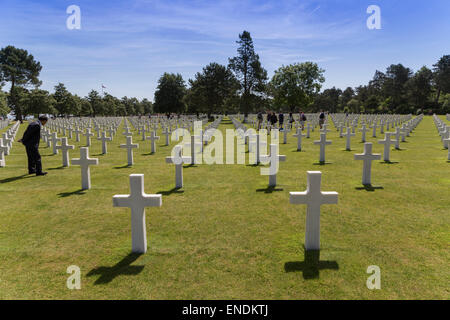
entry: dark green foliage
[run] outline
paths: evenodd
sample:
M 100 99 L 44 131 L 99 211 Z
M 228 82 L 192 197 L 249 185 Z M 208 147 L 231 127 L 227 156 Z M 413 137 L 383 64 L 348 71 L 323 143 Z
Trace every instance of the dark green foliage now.
M 184 101 L 184 97 L 186 93 L 186 88 L 184 80 L 180 74 L 174 74 L 164 73 L 162 77 L 159 80 L 157 89 L 155 93 L 154 105 L 153 105 L 155 113 L 184 113 L 186 110 L 186 106 Z

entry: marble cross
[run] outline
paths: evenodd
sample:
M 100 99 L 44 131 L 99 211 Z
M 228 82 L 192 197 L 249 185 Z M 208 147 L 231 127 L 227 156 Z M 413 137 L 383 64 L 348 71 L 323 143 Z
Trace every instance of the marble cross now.
M 290 192 L 290 204 L 306 204 L 307 206 L 305 242 L 305 250 L 320 250 L 320 206 L 326 204 L 337 204 L 338 200 L 338 192 L 321 192 L 321 177 L 322 173 L 319 171 L 307 171 L 307 190 L 304 192 Z
M 320 145 L 320 151 L 319 162 L 324 163 L 325 161 L 325 149 L 326 145 L 331 145 L 332 143 L 332 141 L 326 140 L 326 133 L 321 133 L 320 136 L 320 140 L 313 141 L 315 145 Z
M 371 185 L 371 167 L 372 161 L 381 159 L 381 154 L 373 154 L 372 151 L 372 143 L 368 142 L 364 144 L 364 153 L 360 154 L 355 154 L 354 157 L 355 160 L 363 160 L 363 165 L 362 184 L 365 185 Z
M 113 207 L 126 207 L 131 208 L 131 222 L 132 244 L 132 253 L 145 253 L 147 250 L 146 225 L 145 220 L 145 207 L 162 207 L 162 196 L 159 194 L 146 194 L 144 191 L 144 174 L 130 174 L 130 195 L 117 195 L 113 196 Z
M 127 149 L 127 156 L 128 166 L 132 166 L 134 164 L 133 155 L 133 149 L 139 147 L 139 144 L 133 144 L 132 141 L 132 136 L 130 135 L 128 136 L 126 136 L 126 144 L 122 144 L 121 143 L 120 148 L 124 148 Z
M 347 126 L 346 133 L 344 134 L 346 137 L 346 150 L 349 151 L 351 150 L 351 137 L 356 135 L 354 134 L 356 133 L 352 133 L 349 126 L 348 128 Z
M 366 142 L 366 132 L 369 130 L 366 128 L 366 124 L 363 124 L 361 129 L 358 130 L 361 132 L 362 132 L 362 136 L 361 140 L 363 143 Z
M 175 146 L 172 152 L 172 156 L 168 157 L 166 157 L 166 163 L 175 164 L 175 187 L 178 188 L 182 188 L 183 186 L 183 163 L 190 163 L 191 161 L 191 157 L 183 156 L 182 155 L 182 146 L 180 145 L 176 145 L 178 146 Z
M 75 147 L 72 145 L 68 145 L 68 139 L 67 137 L 63 137 L 62 139 L 61 137 L 61 144 L 60 146 L 56 146 L 56 149 L 61 150 L 62 156 L 62 166 L 65 167 L 69 167 L 69 150 L 73 150 Z
M 302 137 L 306 137 L 305 136 L 302 132 L 301 128 L 297 128 L 297 133 L 292 136 L 296 138 L 297 138 L 297 151 L 301 151 L 302 149 Z
M 85 133 L 83 134 L 86 138 L 86 145 L 87 147 L 91 146 L 91 137 L 95 135 L 93 134 L 92 134 L 89 128 L 87 128 Z
M 89 148 L 85 147 L 81 147 L 83 148 L 80 148 L 80 158 L 72 159 L 72 161 L 71 161 L 73 165 L 80 165 L 81 169 L 81 178 L 82 190 L 87 190 L 91 188 L 90 173 L 90 165 L 98 165 L 98 159 L 89 158 Z
M 4 145 L 3 142 L 3 138 L 0 138 L 0 167 L 4 167 L 6 166 L 6 162 L 5 158 L 6 153 L 8 150 L 8 146 Z
M 387 132 L 385 134 L 385 139 L 383 140 L 379 140 L 378 143 L 384 145 L 384 150 L 383 157 L 385 162 L 389 162 L 390 160 L 390 146 L 394 144 L 395 144 L 395 140 L 391 140 L 391 134 L 393 133 Z
M 160 138 L 158 135 L 157 137 L 155 131 L 152 131 L 150 136 L 145 138 L 147 139 L 145 140 L 150 140 L 151 142 L 151 153 L 155 153 L 156 151 L 156 142 L 154 142 L 160 139 Z
M 51 139 L 52 143 L 53 153 L 54 155 L 58 154 L 57 143 L 61 141 L 61 140 L 62 139 L 57 137 L 57 133 L 55 132 L 54 131 L 51 135 Z
M 165 127 L 162 133 L 165 137 L 165 146 L 167 146 L 171 143 L 169 143 L 170 131 L 169 132 L 168 127 Z
M 278 145 L 276 144 L 270 144 L 270 155 L 261 155 L 260 159 L 264 163 L 270 163 L 269 174 L 269 187 L 275 187 L 277 183 L 277 174 L 279 166 L 279 162 L 283 162 L 287 160 L 285 155 L 279 155 L 278 152 Z M 261 173 L 263 174 L 263 170 L 267 171 L 267 169 L 265 168 L 261 168 Z M 301 129 L 299 129 L 300 131 L 300 135 L 301 133 Z
M 105 131 L 103 131 L 100 138 L 97 138 L 97 140 L 100 140 L 102 144 L 102 154 L 107 154 L 107 142 L 108 142 L 112 141 L 112 137 L 107 137 Z

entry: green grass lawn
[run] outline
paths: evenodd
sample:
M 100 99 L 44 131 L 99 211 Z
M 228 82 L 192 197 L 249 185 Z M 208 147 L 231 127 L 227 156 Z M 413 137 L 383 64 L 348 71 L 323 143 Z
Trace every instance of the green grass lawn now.
M 135 166 L 126 168 L 126 150 L 117 147 L 126 140 L 119 129 L 114 141 L 108 144 L 108 155 L 102 156 L 100 141 L 94 141 L 90 151 L 91 156 L 99 159 L 99 165 L 91 167 L 92 190 L 81 191 L 80 170 L 78 166 L 62 168 L 61 154 L 55 155 L 41 142 L 41 152 L 44 169 L 50 173 L 44 177 L 27 176 L 25 147 L 16 142 L 6 161 L 7 167 L 0 169 L 0 299 L 448 299 L 450 284 L 449 262 L 450 166 L 431 117 L 425 117 L 400 150 L 391 152 L 391 164 L 374 161 L 371 182 L 378 187 L 371 191 L 361 188 L 362 161 L 353 161 L 353 154 L 363 152 L 359 132 L 352 140 L 352 152 L 345 151 L 345 138 L 339 138 L 335 127 L 326 137 L 334 143 L 327 147 L 327 165 L 318 165 L 319 147 L 311 143 L 318 138 L 317 130 L 303 143 L 303 152 L 296 152 L 296 141 L 290 132 L 287 145 L 280 144 L 280 153 L 287 156 L 287 161 L 280 164 L 277 189 L 267 190 L 268 176 L 260 176 L 260 168 L 248 165 L 200 165 L 184 168 L 184 189 L 174 190 L 174 166 L 164 163 L 176 141 L 169 147 L 163 147 L 163 135 L 157 145 L 157 154 L 150 155 L 150 141 L 142 142 L 136 132 L 133 140 L 141 146 L 134 154 Z M 307 170 L 322 170 L 322 190 L 339 192 L 339 204 L 322 206 L 320 263 L 308 258 L 305 263 L 304 240 L 306 206 L 289 204 L 289 191 L 305 191 Z M 162 193 L 162 208 L 146 208 L 148 252 L 141 256 L 131 254 L 130 209 L 112 207 L 112 195 L 129 193 L 129 177 L 133 173 L 145 173 L 145 193 Z M 82 290 L 68 290 L 66 268 L 75 264 L 82 269 Z M 366 287 L 367 269 L 371 264 L 381 267 L 381 290 L 370 290 Z M 369 138 L 374 144 L 374 152 L 382 153 L 383 147 L 375 141 L 382 138 Z M 219 129 L 235 128 L 226 117 Z M 70 158 L 78 158 L 81 142 L 70 154 Z M 20 127 L 16 140 L 21 139 L 26 123 Z

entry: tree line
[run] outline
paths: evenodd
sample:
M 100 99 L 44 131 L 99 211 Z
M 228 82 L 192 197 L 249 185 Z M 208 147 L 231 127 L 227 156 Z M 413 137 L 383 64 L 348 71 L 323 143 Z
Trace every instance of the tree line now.
M 228 59 L 228 66 L 213 62 L 206 66 L 186 83 L 181 74 L 165 73 L 160 77 L 154 96 L 154 102 L 144 99 L 123 97 L 119 99 L 107 93 L 101 94 L 93 89 L 86 97 L 81 97 L 68 91 L 63 83 L 56 85 L 53 93 L 40 89 L 41 83 L 38 77 L 43 67 L 26 50 L 8 46 L 0 50 L 0 115 L 5 115 L 13 111 L 17 119 L 22 119 L 23 115 L 44 113 L 59 116 L 112 116 L 145 115 L 153 113 L 205 113 L 209 115 L 215 113 L 248 113 L 266 110 L 290 112 L 316 112 L 323 109 L 330 112 L 375 113 L 412 113 L 423 112 L 450 113 L 450 55 L 445 55 L 430 69 L 425 66 L 416 72 L 400 64 L 392 64 L 383 72 L 377 70 L 373 78 L 368 84 L 342 90 L 335 87 L 321 91 L 325 79 L 324 75 L 326 71 L 313 62 L 296 63 L 278 68 L 270 80 L 255 50 L 252 38 L 248 31 L 244 31 L 237 42 L 237 56 Z M 1 90 L 6 83 L 10 84 L 9 93 Z

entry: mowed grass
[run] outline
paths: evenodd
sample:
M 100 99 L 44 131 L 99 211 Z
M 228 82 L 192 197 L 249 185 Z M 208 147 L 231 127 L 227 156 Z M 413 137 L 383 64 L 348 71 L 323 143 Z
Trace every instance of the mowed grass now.
M 391 152 L 391 165 L 376 160 L 373 164 L 372 181 L 376 188 L 369 190 L 361 188 L 362 162 L 353 160 L 353 154 L 363 152 L 360 132 L 352 140 L 352 152 L 345 151 L 345 138 L 339 138 L 335 127 L 327 136 L 334 143 L 326 148 L 326 165 L 318 165 L 319 147 L 311 143 L 319 137 L 317 128 L 310 139 L 304 139 L 302 152 L 296 152 L 296 141 L 290 132 L 287 145 L 280 144 L 280 153 L 287 156 L 287 161 L 280 164 L 277 189 L 267 189 L 268 177 L 260 175 L 260 167 L 248 165 L 198 165 L 184 168 L 184 189 L 174 190 L 174 166 L 164 163 L 176 141 L 164 148 L 162 134 L 155 154 L 150 154 L 150 141 L 143 142 L 135 131 L 134 140 L 141 147 L 134 152 L 135 166 L 126 168 L 126 150 L 117 147 L 126 141 L 120 128 L 113 142 L 108 145 L 108 155 L 101 156 L 101 143 L 95 140 L 90 150 L 91 156 L 99 159 L 99 165 L 91 167 L 92 190 L 81 191 L 80 170 L 78 166 L 62 168 L 61 154 L 55 155 L 41 142 L 41 151 L 44 169 L 50 173 L 45 177 L 27 176 L 25 148 L 16 141 L 5 168 L 0 168 L 0 299 L 449 299 L 449 260 L 450 166 L 431 117 L 425 117 L 400 150 Z M 289 191 L 305 191 L 307 170 L 322 170 L 322 190 L 339 192 L 339 204 L 321 206 L 321 248 L 319 261 L 308 256 L 305 262 L 304 241 L 306 206 L 289 204 Z M 131 255 L 131 234 L 130 209 L 112 207 L 112 195 L 129 193 L 129 176 L 133 173 L 145 173 L 145 193 L 163 193 L 162 208 L 146 208 L 148 251 L 145 255 Z M 372 264 L 381 268 L 381 290 L 370 290 L 366 287 L 367 269 Z M 75 264 L 81 268 L 81 290 L 68 290 L 66 268 Z M 375 142 L 382 137 L 378 132 L 378 138 L 369 138 L 374 144 L 374 152 L 382 153 L 383 146 Z M 79 157 L 79 146 L 85 146 L 83 139 L 70 154 L 70 159 Z M 226 117 L 219 129 L 232 129 L 233 125 Z M 26 127 L 26 123 L 20 127 L 16 140 L 20 139 Z

